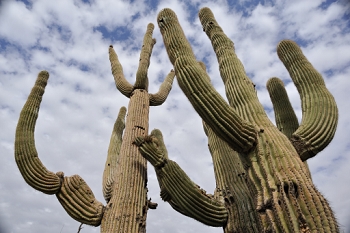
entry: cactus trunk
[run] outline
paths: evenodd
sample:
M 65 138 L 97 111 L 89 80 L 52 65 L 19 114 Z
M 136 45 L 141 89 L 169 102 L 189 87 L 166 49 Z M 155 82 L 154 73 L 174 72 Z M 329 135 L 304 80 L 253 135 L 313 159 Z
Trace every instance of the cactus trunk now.
M 148 208 L 147 202 L 147 161 L 141 155 L 137 148 L 133 143 L 135 137 L 148 135 L 149 100 L 147 91 L 138 89 L 132 93 L 130 98 L 123 142 L 117 165 L 113 187 L 114 192 L 105 210 L 104 217 L 101 224 L 101 232 L 118 232 L 121 228 L 128 232 L 145 232 L 146 217 Z

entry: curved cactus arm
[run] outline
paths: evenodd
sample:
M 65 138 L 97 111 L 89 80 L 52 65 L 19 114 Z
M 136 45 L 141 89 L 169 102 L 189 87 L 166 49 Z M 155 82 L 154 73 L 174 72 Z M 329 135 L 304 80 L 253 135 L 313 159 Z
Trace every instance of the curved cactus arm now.
M 285 135 L 291 140 L 292 134 L 299 128 L 299 123 L 296 115 L 293 109 L 286 91 L 283 81 L 276 77 L 274 77 L 269 79 L 266 85 L 273 105 L 275 116 L 277 128 Z M 306 167 L 310 178 L 311 178 L 311 173 L 308 166 L 307 161 L 303 161 Z
M 103 195 L 107 203 L 108 203 L 112 195 L 113 191 L 112 187 L 113 185 L 115 173 L 117 166 L 117 162 L 119 155 L 122 143 L 122 140 L 123 132 L 125 128 L 125 123 L 126 107 L 121 107 L 118 116 L 115 122 L 110 140 L 110 141 L 107 158 L 103 175 L 103 179 L 102 183 L 103 189 Z
M 293 134 L 291 138 L 292 143 L 303 161 L 304 161 L 314 156 L 328 145 L 334 137 L 338 120 L 338 111 L 336 103 L 333 96 L 328 90 L 320 73 L 319 74 L 303 54 L 302 51 L 294 41 L 288 40 L 282 40 L 277 47 L 277 52 L 280 59 L 287 69 L 300 95 L 301 99 L 303 113 L 302 117 L 302 121 L 298 129 Z
M 94 195 L 89 187 L 82 178 L 78 175 L 74 175 L 70 177 L 64 177 L 62 184 L 61 190 L 55 195 L 59 201 L 68 214 L 74 219 L 82 223 L 89 225 L 96 226 L 100 226 L 103 215 L 104 207 L 102 203 L 96 200 Z
M 252 123 L 261 122 L 260 118 L 265 118 L 266 114 L 263 107 L 258 100 L 254 84 L 247 76 L 243 65 L 235 53 L 234 43 L 227 37 L 217 22 L 212 12 L 209 8 L 205 7 L 200 10 L 198 15 L 202 25 L 203 29 L 212 43 L 212 46 L 216 54 L 219 66 L 220 74 L 225 86 L 226 94 L 228 100 L 230 104 L 235 110 L 238 115 L 244 119 Z
M 285 135 L 290 139 L 293 133 L 297 130 L 299 126 L 299 122 L 290 102 L 286 91 L 284 85 L 283 81 L 276 77 L 272 77 L 274 78 L 269 79 L 266 85 L 268 91 L 273 105 L 276 123 L 278 129 Z
M 163 104 L 167 98 L 172 88 L 173 81 L 175 76 L 175 72 L 172 70 L 171 70 L 161 85 L 158 92 L 154 94 L 149 94 L 150 104 L 150 106 L 158 106 Z
M 173 161 L 169 160 L 167 154 L 161 132 L 158 130 L 153 130 L 151 135 L 143 138 L 139 137 L 135 140 L 135 144 L 138 146 L 141 153 L 155 168 L 160 186 L 161 190 L 161 196 L 163 200 L 169 202 L 174 209 L 185 215 L 195 219 L 207 225 L 217 227 L 224 226 L 227 220 L 227 211 L 222 198 L 220 199 L 211 195 L 207 195 L 199 186 L 195 185 L 181 168 Z
M 174 66 L 176 75 L 179 85 L 191 103 L 194 108 L 204 121 L 224 140 L 229 143 L 232 148 L 238 152 L 249 151 L 255 145 L 257 134 L 256 128 L 251 124 L 241 118 L 227 103 L 214 88 L 210 83 L 210 79 L 199 63 L 197 62 L 190 45 L 186 38 L 175 13 L 170 9 L 165 8 L 158 15 L 158 23 L 164 42 L 170 60 Z
M 143 43 L 140 55 L 139 64 L 138 69 L 136 75 L 136 80 L 134 85 L 134 89 L 143 89 L 147 91 L 148 91 L 148 79 L 147 74 L 150 63 L 150 59 L 154 44 L 156 43 L 156 41 L 152 36 L 154 28 L 154 25 L 151 23 L 149 23 L 145 34 L 144 36 Z
M 123 70 L 122 66 L 119 61 L 118 57 L 112 45 L 110 45 L 109 48 L 109 58 L 111 65 L 112 74 L 113 74 L 116 86 L 119 91 L 124 95 L 129 98 L 130 97 L 133 90 L 134 90 L 134 86 L 128 82 L 125 78 L 124 73 L 123 75 Z
M 40 160 L 36 151 L 34 135 L 36 120 L 37 120 L 40 106 L 49 75 L 48 71 L 41 71 L 38 75 L 37 79 L 25 104 L 21 111 L 16 130 L 15 143 L 15 159 L 18 167 L 25 181 L 32 187 L 37 190 L 47 194 L 54 194 L 58 192 L 61 186 L 61 180 L 59 175 L 47 170 Z

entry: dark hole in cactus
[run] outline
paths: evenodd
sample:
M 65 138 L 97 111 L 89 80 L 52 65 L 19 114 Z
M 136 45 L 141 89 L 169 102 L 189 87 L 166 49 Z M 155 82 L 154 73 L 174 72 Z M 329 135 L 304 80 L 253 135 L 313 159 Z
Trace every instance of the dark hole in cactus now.
M 296 198 L 298 198 L 298 185 L 297 184 L 293 182 L 293 193 Z
M 285 193 L 288 194 L 289 192 L 289 187 L 288 183 L 285 183 L 283 187 Z
M 110 164 L 107 165 L 110 166 Z
M 164 22 L 164 19 L 162 18 L 160 19 L 159 20 L 160 23 Z
M 278 204 L 281 205 L 281 201 L 279 200 L 278 199 Z

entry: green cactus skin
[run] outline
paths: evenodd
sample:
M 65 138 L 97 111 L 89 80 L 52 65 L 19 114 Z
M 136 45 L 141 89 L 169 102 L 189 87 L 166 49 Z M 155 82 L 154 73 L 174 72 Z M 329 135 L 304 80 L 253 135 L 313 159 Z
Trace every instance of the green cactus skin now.
M 38 117 L 39 110 L 42 99 L 49 76 L 48 71 L 41 71 L 38 76 L 34 86 L 21 112 L 17 126 L 15 141 L 15 158 L 19 169 L 26 182 L 35 189 L 46 194 L 56 194 L 56 196 L 68 214 L 74 219 L 85 224 L 96 226 L 100 225 L 104 208 L 103 204 L 96 200 L 93 193 L 83 179 L 77 175 L 65 178 L 63 172 L 54 173 L 47 170 L 41 162 L 38 156 L 35 145 L 34 134 L 36 121 Z
M 276 125 L 279 130 L 290 139 L 293 133 L 298 129 L 299 125 L 297 117 L 293 109 L 288 97 L 286 90 L 285 90 L 283 81 L 275 77 L 269 79 L 266 85 L 268 91 L 273 105 L 275 115 Z
M 101 232 L 116 232 L 122 229 L 126 232 L 144 232 L 146 227 L 146 220 L 148 208 L 154 209 L 156 205 L 147 200 L 147 160 L 142 157 L 136 145 L 133 143 L 136 137 L 146 136 L 148 133 L 148 128 L 149 106 L 157 106 L 162 104 L 166 99 L 171 89 L 175 74 L 174 70 L 170 71 L 156 94 L 149 94 L 147 90 L 148 88 L 148 79 L 147 72 L 153 47 L 156 41 L 152 37 L 154 25 L 149 23 L 144 37 L 135 84 L 132 85 L 124 78 L 122 66 L 119 61 L 117 55 L 112 46 L 109 47 L 109 52 L 112 72 L 117 87 L 121 93 L 130 98 L 125 126 L 124 134 L 121 139 L 123 123 L 119 123 L 116 139 L 112 134 L 110 152 L 107 159 L 104 175 L 104 179 L 108 178 L 108 182 L 104 184 L 103 190 L 107 191 L 105 198 L 108 203 L 106 207 L 104 217 L 101 224 Z M 121 143 L 119 153 L 115 147 L 114 143 Z
M 103 175 L 102 183 L 103 189 L 103 194 L 106 201 L 108 203 L 112 195 L 113 191 L 113 184 L 115 176 L 114 172 L 115 172 L 117 165 L 119 155 L 121 149 L 123 132 L 125 128 L 125 122 L 126 108 L 122 107 L 120 110 L 117 118 L 114 125 L 109 145 L 107 159 L 105 165 L 105 169 Z
M 170 91 L 176 73 L 171 70 L 160 87 L 158 92 L 154 94 L 148 94 L 148 79 L 147 75 L 152 49 L 156 41 L 152 38 L 153 24 L 149 24 L 145 34 L 141 51 L 139 66 L 136 76 L 136 81 L 133 86 L 125 79 L 122 67 L 112 45 L 109 49 L 109 55 L 112 73 L 118 90 L 130 99 L 128 109 L 128 114 L 125 121 L 126 107 L 121 108 L 113 128 L 102 182 L 103 186 L 102 191 L 107 203 L 106 207 L 96 199 L 90 188 L 78 174 L 65 178 L 63 172 L 54 173 L 47 170 L 40 160 L 35 147 L 34 136 L 35 125 L 44 91 L 49 75 L 47 71 L 40 72 L 36 82 L 21 112 L 16 131 L 15 148 L 15 159 L 22 175 L 26 182 L 35 189 L 48 194 L 54 194 L 68 214 L 74 219 L 82 223 L 94 226 L 101 226 L 101 232 L 124 232 L 137 233 L 146 231 L 146 220 L 148 208 L 155 209 L 157 204 L 147 199 L 147 161 L 141 155 L 137 146 L 133 143 L 136 137 L 147 136 L 148 130 L 149 106 L 157 106 L 162 104 L 166 99 Z
M 338 114 L 336 105 L 332 96 L 327 90 L 321 77 L 306 59 L 299 48 L 293 41 L 285 40 L 279 43 L 277 50 L 279 56 L 289 72 L 301 96 L 303 111 L 303 118 L 302 123 L 290 139 L 272 124 L 258 100 L 253 84 L 246 75 L 242 64 L 236 56 L 233 43 L 224 33 L 218 24 L 209 8 L 202 8 L 198 14 L 204 30 L 211 41 L 219 63 L 220 73 L 224 83 L 229 104 L 224 101 L 210 83 L 210 79 L 197 61 L 177 19 L 176 15 L 171 9 L 163 9 L 158 16 L 158 23 L 169 58 L 174 66 L 177 79 L 181 88 L 207 126 L 220 138 L 226 142 L 231 148 L 239 153 L 239 162 L 232 155 L 232 160 L 225 160 L 226 163 L 242 163 L 249 180 L 247 184 L 250 190 L 247 194 L 247 199 L 254 198 L 254 210 L 260 219 L 261 225 L 255 224 L 259 229 L 250 228 L 240 232 L 339 232 L 339 228 L 332 211 L 326 199 L 321 195 L 312 182 L 307 168 L 302 161 L 312 156 L 325 147 L 332 139 L 335 131 Z M 236 232 L 234 220 L 236 215 L 232 213 L 231 202 L 226 207 L 228 215 L 227 222 L 222 226 L 225 232 Z M 218 162 L 214 157 L 215 170 L 225 173 L 230 173 L 229 169 L 220 168 Z M 226 179 L 227 183 L 219 184 L 225 187 L 230 187 L 238 184 Z M 245 220 L 240 219 L 239 223 L 248 225 Z M 174 194 L 167 188 L 170 197 Z M 249 200 L 239 201 L 248 204 Z M 233 191 L 237 188 L 228 188 Z M 220 195 L 225 196 L 224 192 Z
M 275 115 L 276 123 L 277 128 L 285 135 L 290 139 L 295 131 L 299 128 L 299 125 L 297 117 L 294 111 L 290 102 L 286 91 L 284 85 L 283 81 L 275 77 L 269 79 L 266 85 L 268 91 L 273 105 Z M 303 161 L 308 170 L 311 179 L 311 173 L 308 166 L 307 161 Z
M 300 94 L 303 113 L 301 125 L 292 135 L 291 140 L 298 153 L 303 161 L 314 156 L 328 145 L 331 141 L 333 139 L 338 121 L 338 110 L 334 98 L 326 87 L 322 77 L 303 54 L 300 48 L 293 41 L 285 40 L 278 43 L 277 52 L 279 57 L 287 69 Z
M 135 141 L 135 143 L 140 149 L 141 154 L 154 166 L 161 189 L 161 196 L 163 200 L 169 202 L 174 209 L 185 215 L 196 219 L 209 226 L 221 226 L 226 222 L 227 216 L 227 212 L 225 208 L 223 198 L 210 195 L 207 195 L 198 185 L 194 184 L 186 174 L 179 166 L 176 162 L 168 159 L 167 152 L 164 143 L 162 133 L 158 130 L 153 130 L 149 137 L 138 137 Z

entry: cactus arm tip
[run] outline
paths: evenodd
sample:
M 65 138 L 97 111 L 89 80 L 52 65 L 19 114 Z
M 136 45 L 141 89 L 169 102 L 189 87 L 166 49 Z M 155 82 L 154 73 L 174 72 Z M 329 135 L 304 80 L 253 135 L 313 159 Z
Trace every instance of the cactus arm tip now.
M 114 78 L 117 89 L 124 95 L 129 98 L 130 98 L 131 94 L 134 89 L 134 86 L 129 83 L 125 78 L 124 74 L 123 73 L 123 68 L 114 49 L 112 45 L 110 45 L 109 48 L 109 59 L 111 64 L 111 68 L 112 74 Z
M 283 81 L 276 77 L 268 79 L 266 86 L 270 96 L 271 101 L 273 105 L 277 128 L 290 139 L 292 135 L 297 129 L 299 125 L 297 117 L 293 109 L 287 94 Z
M 161 85 L 158 92 L 154 94 L 150 94 L 149 96 L 150 102 L 150 106 L 158 106 L 163 104 L 167 98 L 172 88 L 173 81 L 175 76 L 175 72 L 172 70 L 171 70 Z
M 136 80 L 134 85 L 134 89 L 143 89 L 147 91 L 148 89 L 148 75 L 147 77 L 148 69 L 150 64 L 150 60 L 153 48 L 156 41 L 154 38 L 152 38 L 154 27 L 153 23 L 149 23 L 145 34 L 144 36 L 143 43 L 140 55 L 139 64 L 139 66 L 136 75 Z

